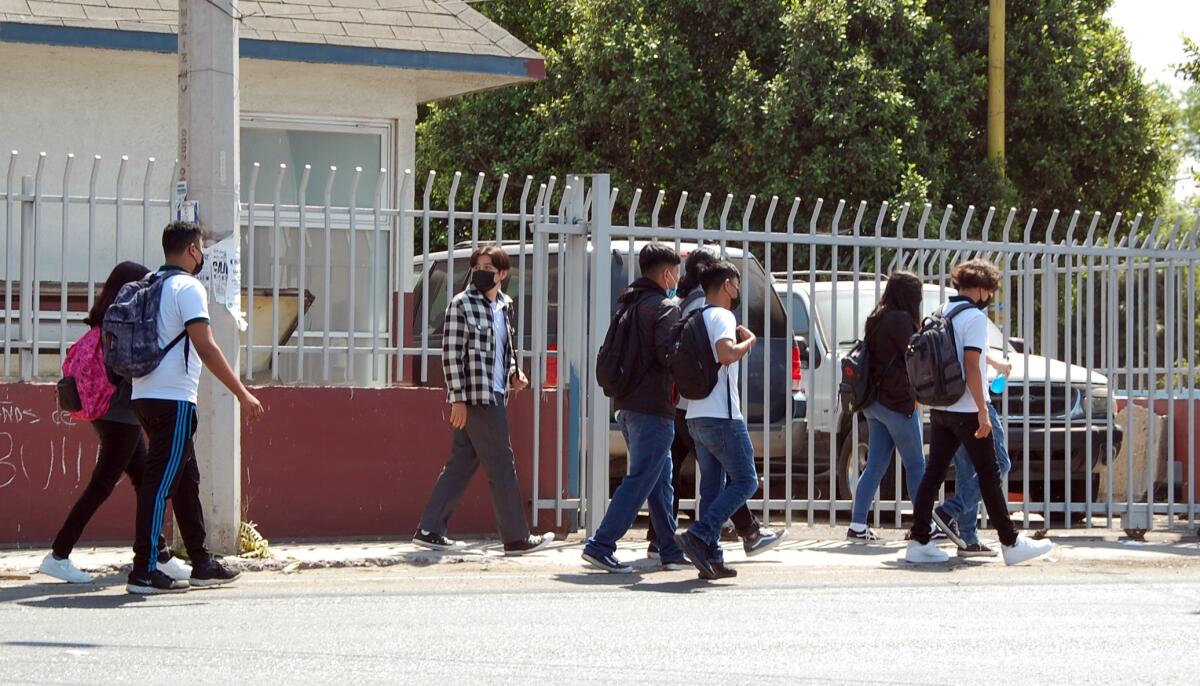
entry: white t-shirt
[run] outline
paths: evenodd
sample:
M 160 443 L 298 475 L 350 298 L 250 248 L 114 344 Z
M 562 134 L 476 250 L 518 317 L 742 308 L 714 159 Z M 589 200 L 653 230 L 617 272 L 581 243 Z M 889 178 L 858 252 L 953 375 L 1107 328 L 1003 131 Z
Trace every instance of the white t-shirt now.
M 508 385 L 508 360 L 504 354 L 508 343 L 508 331 L 504 306 L 498 297 L 495 302 L 491 303 L 493 326 L 496 344 L 493 377 L 493 391 L 500 393 L 506 393 Z
M 191 349 L 185 366 L 184 351 L 188 340 L 184 339 L 175 345 L 164 357 L 157 368 L 148 375 L 133 380 L 132 399 L 153 399 L 197 402 L 199 381 L 203 364 L 195 350 Z M 208 299 L 206 290 L 199 280 L 188 274 L 180 272 L 166 279 L 162 287 L 157 324 L 159 345 L 164 348 L 181 333 L 185 331 L 187 325 L 199 321 L 209 322 Z M 161 276 L 168 271 L 159 271 Z
M 724 365 L 720 367 L 716 386 L 706 399 L 689 401 L 686 419 L 710 418 L 744 420 L 740 407 L 739 380 L 739 361 L 729 365 Z M 710 343 L 710 347 L 715 360 L 719 360 L 716 350 L 717 342 L 725 338 L 737 343 L 736 318 L 731 311 L 718 307 L 713 307 L 703 311 L 699 316 L 703 316 Z
M 957 353 L 966 376 L 965 350 L 970 349 L 980 352 L 979 360 L 980 374 L 985 384 L 985 398 L 987 393 L 986 386 L 988 375 L 986 356 L 989 349 L 987 319 L 987 315 L 970 301 L 954 298 L 940 308 L 942 312 L 953 314 L 963 308 L 966 310 L 953 319 L 952 325 L 954 333 Z M 979 409 L 969 390 L 955 403 L 942 409 L 949 412 L 970 413 L 977 413 Z

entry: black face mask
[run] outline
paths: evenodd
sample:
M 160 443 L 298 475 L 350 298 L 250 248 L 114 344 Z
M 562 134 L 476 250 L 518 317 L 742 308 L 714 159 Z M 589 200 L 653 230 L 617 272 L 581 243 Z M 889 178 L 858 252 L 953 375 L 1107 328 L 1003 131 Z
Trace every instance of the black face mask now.
M 495 287 L 496 283 L 495 277 L 497 273 L 476 269 L 472 275 L 472 283 L 480 293 L 487 293 Z
M 205 261 L 205 257 L 202 252 L 201 259 L 194 268 L 192 272 L 192 276 L 196 276 L 202 271 Z
M 731 311 L 735 311 L 739 309 L 742 302 L 742 298 L 741 293 L 739 288 L 739 292 L 736 297 L 732 299 L 731 304 Z
M 986 299 L 977 301 L 976 300 L 975 304 L 979 309 L 984 310 L 988 308 L 993 304 L 994 300 L 994 296 L 991 296 Z

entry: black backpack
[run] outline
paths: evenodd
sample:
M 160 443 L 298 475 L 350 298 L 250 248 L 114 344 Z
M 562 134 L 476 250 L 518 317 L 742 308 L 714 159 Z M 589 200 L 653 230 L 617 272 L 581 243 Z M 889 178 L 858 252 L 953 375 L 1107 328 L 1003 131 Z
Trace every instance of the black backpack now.
M 870 362 L 868 346 L 864 340 L 860 339 L 855 341 L 853 346 L 847 354 L 840 359 L 841 379 L 839 386 L 839 396 L 844 413 L 856 414 L 874 403 L 877 397 L 877 385 L 871 378 L 869 366 Z
M 711 343 L 704 320 L 700 313 L 715 306 L 709 305 L 693 311 L 676 323 L 672 330 L 668 366 L 679 395 L 686 399 L 697 400 L 706 398 L 711 394 L 717 383 L 720 366 L 713 355 Z
M 955 339 L 952 320 L 972 306 L 964 305 L 947 316 L 944 312 L 934 314 L 924 320 L 920 329 L 910 340 L 905 356 L 908 377 L 918 403 L 932 407 L 944 407 L 954 404 L 967 392 L 966 380 Z
M 637 310 L 641 297 L 622 305 L 613 316 L 607 333 L 598 353 L 596 363 L 596 380 L 607 397 L 614 398 L 621 398 L 633 391 L 637 384 L 643 356 L 640 331 L 637 319 Z
M 856 414 L 877 402 L 879 383 L 870 372 L 870 364 L 869 347 L 864 339 L 860 339 L 855 341 L 849 352 L 840 359 L 841 379 L 839 386 L 839 396 L 844 412 Z M 895 356 L 884 369 L 885 373 L 890 370 L 895 361 Z

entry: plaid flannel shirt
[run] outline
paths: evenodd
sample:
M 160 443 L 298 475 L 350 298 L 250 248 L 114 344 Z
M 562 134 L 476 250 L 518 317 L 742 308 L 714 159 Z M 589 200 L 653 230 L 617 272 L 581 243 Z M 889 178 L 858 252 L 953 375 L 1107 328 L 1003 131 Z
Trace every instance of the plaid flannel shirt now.
M 443 333 L 442 362 L 449 402 L 462 402 L 478 405 L 494 405 L 493 379 L 496 351 L 496 340 L 490 302 L 473 285 L 469 285 L 452 299 L 447 309 Z M 508 340 L 504 354 L 509 359 L 507 379 L 509 384 L 518 368 L 514 344 L 516 334 L 513 327 L 513 300 L 501 291 L 497 296 L 503 305 L 508 332 Z

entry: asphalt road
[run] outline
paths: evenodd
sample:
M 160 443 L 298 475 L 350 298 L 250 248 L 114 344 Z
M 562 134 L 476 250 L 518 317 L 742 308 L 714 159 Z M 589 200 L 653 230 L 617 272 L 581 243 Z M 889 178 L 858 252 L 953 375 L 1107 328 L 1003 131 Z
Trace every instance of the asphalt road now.
M 564 565 L 504 559 L 379 568 L 250 573 L 235 587 L 146 599 L 126 595 L 116 576 L 84 591 L 59 584 L 0 582 L 0 683 L 455 683 L 646 683 L 650 684 L 963 683 L 1196 683 L 1200 662 L 1200 561 L 1183 558 L 1163 564 L 1058 562 L 1011 569 L 994 563 L 922 569 L 888 559 L 873 567 L 797 567 L 769 560 L 743 562 L 739 579 L 714 583 L 698 581 L 691 572 L 648 572 L 640 576 L 610 576 Z

